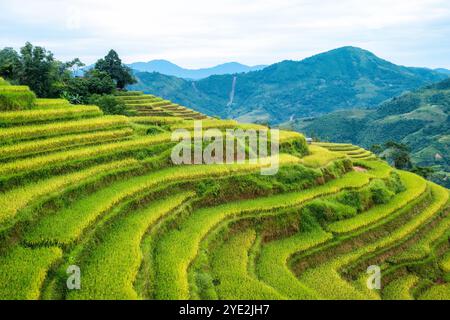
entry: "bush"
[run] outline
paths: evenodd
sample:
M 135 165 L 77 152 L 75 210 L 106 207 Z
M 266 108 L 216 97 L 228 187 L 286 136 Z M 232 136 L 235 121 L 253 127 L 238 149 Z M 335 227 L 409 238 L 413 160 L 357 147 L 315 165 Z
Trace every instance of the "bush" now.
M 1 76 L 0 79 L 0 85 L 3 85 L 1 86 L 6 85 L 10 85 L 8 81 L 4 80 Z
M 299 135 L 293 139 L 289 139 L 289 137 L 283 137 L 290 133 L 288 132 L 285 133 L 286 132 L 280 132 L 280 141 L 282 141 L 282 143 L 280 147 L 280 152 L 285 153 L 289 153 L 301 157 L 309 154 L 308 144 L 307 146 L 306 140 L 303 135 Z
M 388 203 L 394 194 L 392 191 L 387 188 L 384 182 L 380 180 L 376 180 L 370 187 L 370 191 L 372 195 L 372 199 L 375 204 L 383 204 Z
M 306 206 L 303 210 L 304 214 L 315 217 L 320 224 L 328 223 L 341 220 L 355 216 L 357 213 L 356 209 L 352 207 L 338 202 L 334 202 L 325 200 L 315 200 Z M 302 217 L 303 220 L 303 214 Z
M 105 114 L 116 115 L 128 115 L 128 113 L 124 102 L 119 99 L 118 100 L 116 96 L 110 95 L 93 95 L 89 100 L 90 105 L 91 104 L 98 105 L 102 110 Z

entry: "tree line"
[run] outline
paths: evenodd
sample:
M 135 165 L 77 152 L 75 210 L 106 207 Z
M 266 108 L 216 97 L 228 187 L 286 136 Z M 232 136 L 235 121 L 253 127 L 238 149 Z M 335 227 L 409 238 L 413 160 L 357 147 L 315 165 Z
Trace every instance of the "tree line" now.
M 55 59 L 53 53 L 40 46 L 34 46 L 28 42 L 18 51 L 9 47 L 0 50 L 0 75 L 12 84 L 29 86 L 39 98 L 64 98 L 75 104 L 98 104 L 106 114 L 126 114 L 125 105 L 113 96 L 116 90 L 124 90 L 127 85 L 137 83 L 131 69 L 123 64 L 117 52 L 112 50 L 103 58 L 98 60 L 93 67 L 88 70 L 83 70 L 83 75 L 78 71 L 86 65 L 78 58 L 65 62 Z

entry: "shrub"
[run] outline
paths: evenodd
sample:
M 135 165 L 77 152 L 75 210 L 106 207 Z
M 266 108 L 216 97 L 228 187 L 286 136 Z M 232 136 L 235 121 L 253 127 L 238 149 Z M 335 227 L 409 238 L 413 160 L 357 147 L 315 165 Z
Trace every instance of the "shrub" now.
M 427 184 L 425 180 L 413 174 L 406 172 L 400 172 L 401 177 L 404 182 L 406 189 L 406 191 L 400 193 L 393 197 L 393 199 L 388 203 L 376 206 L 367 211 L 360 214 L 350 219 L 339 221 L 331 224 L 326 228 L 336 233 L 345 233 L 353 231 L 377 222 L 386 217 L 390 214 L 402 208 L 424 193 L 427 188 Z M 356 206 L 360 204 L 360 200 L 353 200 L 351 197 L 347 196 L 348 203 L 354 202 Z
M 292 154 L 301 157 L 309 154 L 309 149 L 304 136 L 293 132 L 280 131 L 280 141 L 282 141 L 280 148 L 280 152 Z
M 4 85 L 8 86 L 10 85 L 8 81 L 4 80 L 1 76 L 0 79 L 0 86 L 6 86 Z
M 124 102 L 112 95 L 94 95 L 89 99 L 89 103 L 96 105 L 98 105 L 102 111 L 106 114 L 113 115 L 128 115 L 128 113 Z
M 379 180 L 375 180 L 370 187 L 370 191 L 372 195 L 372 199 L 375 204 L 383 204 L 388 203 L 394 194 L 393 192 L 388 189 L 383 181 Z

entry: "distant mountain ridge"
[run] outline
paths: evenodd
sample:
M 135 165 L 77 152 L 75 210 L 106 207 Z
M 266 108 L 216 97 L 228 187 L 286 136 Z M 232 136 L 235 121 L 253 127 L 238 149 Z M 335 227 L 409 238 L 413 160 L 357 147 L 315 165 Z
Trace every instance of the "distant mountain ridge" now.
M 142 72 L 157 72 L 166 75 L 179 77 L 180 78 L 196 80 L 206 78 L 213 75 L 219 75 L 243 73 L 260 70 L 266 67 L 265 65 L 251 66 L 244 65 L 236 62 L 231 62 L 218 65 L 210 68 L 192 69 L 186 69 L 166 60 L 153 60 L 148 62 L 138 62 L 129 64 L 128 66 L 137 71 Z
M 216 75 L 196 81 L 191 81 L 157 73 L 137 73 L 138 83 L 129 88 L 165 97 L 175 102 L 195 109 L 206 114 L 252 122 L 267 122 L 275 125 L 293 119 L 320 115 L 339 110 L 360 107 L 376 107 L 382 102 L 406 92 L 446 79 L 448 75 L 425 68 L 413 68 L 396 65 L 380 58 L 368 51 L 353 47 L 344 47 L 310 57 L 300 61 L 285 61 L 271 65 L 261 70 L 235 75 Z

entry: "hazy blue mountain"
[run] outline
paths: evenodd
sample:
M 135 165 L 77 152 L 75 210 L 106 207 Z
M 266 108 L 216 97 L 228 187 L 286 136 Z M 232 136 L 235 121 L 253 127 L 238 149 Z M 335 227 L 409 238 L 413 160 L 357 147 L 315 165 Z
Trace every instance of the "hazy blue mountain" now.
M 236 62 L 232 62 L 218 65 L 210 68 L 194 69 L 186 69 L 181 67 L 166 60 L 154 60 L 147 62 L 139 62 L 128 64 L 131 68 L 139 72 L 157 72 L 166 75 L 195 80 L 206 78 L 212 75 L 219 75 L 241 73 L 260 70 L 267 66 L 261 65 L 251 67 Z
M 406 92 L 448 78 L 444 74 L 425 68 L 413 68 L 396 65 L 379 58 L 369 51 L 353 47 L 343 47 L 299 61 L 284 61 L 267 67 L 262 70 L 233 75 L 216 75 L 196 81 L 187 80 L 155 73 L 137 73 L 138 83 L 129 88 L 156 94 L 210 115 L 215 115 L 225 118 L 233 118 L 244 121 L 265 122 L 276 124 L 290 120 L 324 114 L 338 110 L 359 107 L 376 107 L 382 102 Z

